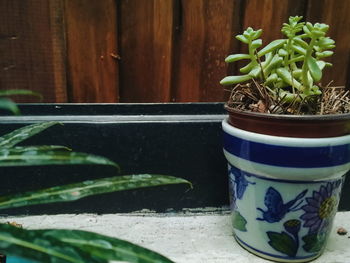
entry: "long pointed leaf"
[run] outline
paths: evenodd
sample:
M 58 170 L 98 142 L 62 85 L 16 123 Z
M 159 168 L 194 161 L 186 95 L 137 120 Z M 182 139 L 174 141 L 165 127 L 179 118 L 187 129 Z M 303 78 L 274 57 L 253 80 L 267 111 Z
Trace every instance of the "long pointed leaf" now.
M 87 196 L 118 191 L 157 186 L 173 184 L 191 184 L 187 181 L 183 179 L 170 176 L 167 176 L 144 174 L 134 175 L 118 176 L 107 178 L 86 181 L 78 183 L 61 186 L 58 186 L 46 189 L 1 197 L 0 200 L 0 209 L 4 209 L 8 208 L 57 202 L 64 202 L 73 201 Z
M 11 151 L 15 152 L 32 151 L 49 151 L 58 150 L 71 151 L 73 150 L 65 146 L 57 145 L 39 145 L 37 146 L 16 146 L 12 148 L 11 147 Z M 1 153 L 1 149 L 0 151 Z
M 19 115 L 20 113 L 20 111 L 16 103 L 9 99 L 5 98 L 0 98 L 0 109 L 6 110 L 11 112 L 16 115 Z
M 135 263 L 173 263 L 172 261 L 157 253 L 129 242 L 114 238 L 86 231 L 70 230 L 58 230 L 54 229 L 42 230 L 26 230 L 3 224 L 0 224 L 0 248 L 5 250 L 9 254 L 24 257 L 41 262 L 53 263 L 62 262 L 85 263 L 106 263 L 112 260 L 125 261 Z
M 87 253 L 75 247 L 67 246 L 67 244 L 57 239 L 47 237 L 43 238 L 42 233 L 23 229 L 11 226 L 7 224 L 0 224 L 0 249 L 8 255 L 21 256 L 28 259 L 37 260 L 38 262 L 57 263 L 86 263 L 86 259 L 90 258 L 88 262 L 99 263 L 109 262 L 108 261 L 99 259 L 93 259 L 89 257 Z
M 0 150 L 0 166 L 6 167 L 15 166 L 31 166 L 54 165 L 87 165 L 91 164 L 100 165 L 110 165 L 119 168 L 117 164 L 106 158 L 99 156 L 89 154 L 85 153 L 73 152 L 58 150 L 48 150 L 44 147 L 44 148 L 31 146 L 32 147 L 19 147 L 4 149 Z
M 124 261 L 136 263 L 171 263 L 172 261 L 157 253 L 129 242 L 98 234 L 90 232 L 77 230 L 38 230 L 42 235 L 44 237 L 49 237 L 56 238 L 70 246 L 76 247 L 94 256 L 94 257 L 106 260 L 120 261 Z
M 39 97 L 41 99 L 42 99 L 42 95 L 41 94 L 30 90 L 20 89 L 12 89 L 8 90 L 1 90 L 0 92 L 0 96 L 6 96 L 23 95 L 29 95 Z
M 15 130 L 7 134 L 0 137 L 0 148 L 10 148 L 19 143 L 35 135 L 52 126 L 58 124 L 58 122 L 45 122 L 43 123 L 39 123 L 25 126 L 21 128 Z

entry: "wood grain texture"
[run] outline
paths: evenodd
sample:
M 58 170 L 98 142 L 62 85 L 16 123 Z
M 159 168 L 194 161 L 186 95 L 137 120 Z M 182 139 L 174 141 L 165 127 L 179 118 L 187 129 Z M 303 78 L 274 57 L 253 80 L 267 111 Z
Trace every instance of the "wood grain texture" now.
M 34 1 L 26 0 L 0 0 L 0 7 L 1 12 L 0 19 L 0 89 L 28 89 L 40 92 L 44 98 L 43 102 L 61 102 L 66 101 L 65 70 L 63 62 L 64 53 L 62 52 L 63 38 L 62 24 L 60 18 L 60 0 L 38 0 Z M 30 102 L 37 101 L 37 99 L 26 97 L 16 100 L 22 102 Z
M 172 47 L 173 25 L 173 18 L 174 0 L 125 0 L 121 2 L 121 16 L 120 20 L 121 36 L 121 78 L 122 88 L 120 92 L 122 102 L 167 102 L 170 100 L 171 80 Z
M 63 103 L 68 101 L 67 90 L 66 53 L 65 31 L 64 24 L 64 6 L 62 0 L 49 0 L 50 20 L 51 35 L 52 47 L 52 61 L 54 78 L 55 102 L 58 103 Z
M 281 28 L 283 23 L 288 21 L 288 17 L 292 15 L 304 15 L 305 11 L 305 7 L 306 1 L 302 0 L 294 1 L 296 0 L 283 0 L 285 1 L 277 0 L 245 0 L 244 17 L 243 29 L 250 27 L 254 28 L 255 30 L 260 29 L 264 30 L 261 38 L 263 39 L 263 44 L 267 44 L 273 40 L 280 38 L 282 38 Z
M 332 85 L 336 86 L 349 84 L 349 76 L 350 70 L 349 66 L 350 62 L 350 14 L 350 1 L 346 0 L 343 1 L 339 0 L 309 0 L 308 7 L 307 20 L 313 23 L 318 22 L 330 25 L 329 36 L 336 41 L 336 48 L 332 49 L 335 52 L 333 56 L 326 60 L 333 64 L 333 67 L 325 68 L 324 73 L 323 84 L 325 85 L 333 80 Z
M 67 44 L 68 66 L 69 100 L 72 102 L 118 102 L 118 59 L 117 30 L 117 11 L 116 2 L 112 0 L 94 1 L 96 0 L 65 0 L 65 8 L 66 30 Z
M 350 84 L 350 23 L 350 0 L 169 0 L 0 0 L 0 89 L 30 89 L 42 93 L 46 102 L 194 102 L 225 101 L 227 96 L 219 82 L 224 76 L 235 74 L 240 64 L 227 65 L 224 60 L 227 55 L 245 51 L 246 47 L 233 37 L 247 27 L 262 28 L 264 32 L 262 37 L 265 44 L 274 39 L 283 37 L 280 31 L 282 23 L 287 21 L 289 15 L 302 15 L 311 22 L 322 22 L 330 25 L 330 35 L 336 42 L 335 55 L 328 59 L 334 66 L 325 70 L 323 84 L 327 84 L 330 80 L 334 80 L 334 85 Z M 33 102 L 38 100 L 30 98 L 19 98 L 19 102 Z
M 237 51 L 237 44 L 233 41 L 233 35 L 239 32 L 239 13 L 240 1 L 220 0 L 183 0 L 180 7 L 181 17 L 178 30 L 176 32 L 176 48 L 174 54 L 174 76 L 173 80 L 174 84 L 173 99 L 175 101 L 187 102 L 192 101 L 223 101 L 224 97 L 224 89 L 220 86 L 219 82 L 227 73 L 228 67 L 224 61 L 225 57 L 230 53 Z

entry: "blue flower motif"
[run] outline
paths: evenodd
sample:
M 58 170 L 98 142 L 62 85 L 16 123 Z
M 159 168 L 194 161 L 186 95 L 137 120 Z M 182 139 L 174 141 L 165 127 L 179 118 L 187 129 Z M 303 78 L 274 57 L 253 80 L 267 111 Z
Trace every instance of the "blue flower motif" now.
M 300 218 L 305 221 L 303 226 L 309 228 L 309 233 L 314 233 L 321 232 L 328 226 L 336 212 L 339 200 L 339 197 L 336 190 L 338 189 L 341 184 L 341 180 L 334 182 L 329 182 L 325 185 L 321 185 L 319 191 L 313 191 L 312 196 L 305 199 L 307 204 L 302 207 L 305 212 Z

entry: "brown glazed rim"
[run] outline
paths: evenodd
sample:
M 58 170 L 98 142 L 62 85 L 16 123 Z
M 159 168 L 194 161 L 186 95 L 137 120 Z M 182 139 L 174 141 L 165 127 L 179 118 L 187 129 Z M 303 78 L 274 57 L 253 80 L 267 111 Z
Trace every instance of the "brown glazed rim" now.
M 236 110 L 225 104 L 225 108 L 229 115 L 228 123 L 235 127 L 252 132 L 270 135 L 289 137 L 308 138 L 313 138 L 336 137 L 350 134 L 350 113 L 343 114 L 321 115 L 285 115 L 260 113 Z

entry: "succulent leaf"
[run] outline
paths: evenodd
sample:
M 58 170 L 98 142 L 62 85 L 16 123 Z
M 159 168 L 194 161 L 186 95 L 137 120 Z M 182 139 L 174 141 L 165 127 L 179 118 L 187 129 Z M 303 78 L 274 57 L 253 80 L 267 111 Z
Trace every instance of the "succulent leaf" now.
M 253 37 L 255 39 L 259 38 L 262 34 L 262 29 L 257 30 L 254 34 Z
M 229 85 L 236 84 L 247 81 L 253 78 L 249 75 L 242 75 L 240 76 L 228 76 L 221 80 L 220 83 L 222 85 Z
M 245 36 L 241 35 L 237 35 L 235 38 L 240 41 L 246 44 L 248 44 L 248 40 Z
M 248 75 L 254 78 L 257 78 L 261 72 L 261 67 L 258 65 L 252 69 L 249 73 Z
M 293 45 L 292 46 L 292 50 L 293 50 L 297 52 L 302 55 L 306 55 L 306 50 L 303 48 L 299 46 Z
M 287 41 L 284 39 L 279 39 L 275 40 L 270 43 L 258 52 L 258 56 L 260 57 L 268 53 L 272 52 L 277 49 L 281 47 Z
M 255 62 L 250 62 L 250 63 L 246 65 L 247 66 L 241 68 L 240 71 L 240 72 L 245 74 L 250 72 L 253 68 L 253 67 L 257 65 L 257 63 Z
M 261 39 L 257 39 L 253 41 L 251 45 L 251 48 L 255 49 L 260 47 L 261 45 L 262 47 L 262 40 Z
M 277 72 L 278 76 L 286 83 L 291 86 L 293 86 L 297 88 L 298 89 L 300 89 L 302 85 L 301 84 L 301 83 L 296 80 L 287 69 L 283 68 L 278 68 L 276 72 Z
M 308 48 L 308 43 L 307 43 L 299 37 L 295 37 L 294 39 L 293 37 L 294 42 L 295 42 L 303 48 L 306 49 Z
M 319 82 L 322 77 L 322 72 L 317 63 L 315 58 L 314 58 L 310 56 L 307 60 L 307 64 L 311 75 L 314 80 Z
M 232 54 L 234 55 L 229 55 L 225 60 L 226 63 L 229 63 L 244 59 L 249 59 L 250 57 L 250 55 L 248 54 Z

